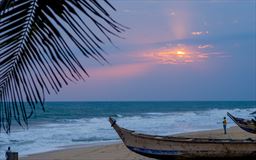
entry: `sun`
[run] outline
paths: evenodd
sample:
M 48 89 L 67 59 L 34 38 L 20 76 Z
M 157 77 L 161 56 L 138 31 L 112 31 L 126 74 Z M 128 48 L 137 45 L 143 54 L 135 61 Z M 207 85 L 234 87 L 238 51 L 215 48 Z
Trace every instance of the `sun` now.
M 176 53 L 176 55 L 185 55 L 185 52 L 183 51 L 179 51 L 179 49 Z

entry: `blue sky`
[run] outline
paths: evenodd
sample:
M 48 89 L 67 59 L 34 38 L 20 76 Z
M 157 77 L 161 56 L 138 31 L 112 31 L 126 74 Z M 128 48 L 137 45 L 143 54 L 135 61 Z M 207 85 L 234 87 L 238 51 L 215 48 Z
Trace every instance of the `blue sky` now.
M 85 82 L 81 81 L 65 86 L 58 95 L 52 94 L 46 97 L 48 101 L 115 101 L 138 100 L 144 101 L 151 100 L 165 100 L 169 101 L 182 100 L 256 100 L 256 1 L 252 0 L 236 1 L 221 1 L 217 0 L 207 1 L 202 1 L 198 0 L 190 1 L 149 0 L 109 0 L 116 8 L 118 12 L 110 12 L 115 20 L 131 28 L 121 35 L 126 39 L 113 38 L 113 42 L 117 47 L 107 43 L 104 47 L 107 52 L 105 56 L 110 63 L 102 65 L 81 56 L 81 60 L 85 65 L 90 76 Z

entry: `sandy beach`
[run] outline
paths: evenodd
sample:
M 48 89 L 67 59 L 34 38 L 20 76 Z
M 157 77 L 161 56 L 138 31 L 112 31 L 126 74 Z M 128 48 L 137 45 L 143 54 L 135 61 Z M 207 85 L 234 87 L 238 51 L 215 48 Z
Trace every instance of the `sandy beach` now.
M 86 160 L 140 160 L 152 160 L 152 159 L 141 156 L 130 151 L 122 144 L 124 143 L 120 143 L 116 144 L 107 144 L 98 146 L 86 147 L 77 147 L 66 149 L 48 152 L 30 155 L 29 155 L 25 157 L 21 157 L 21 160 Z M 228 128 L 228 134 L 224 135 L 222 129 L 196 132 L 178 134 L 174 136 L 189 137 L 212 138 L 244 139 L 251 138 L 256 139 L 256 135 L 248 133 L 244 131 L 237 127 L 230 127 L 232 128 Z

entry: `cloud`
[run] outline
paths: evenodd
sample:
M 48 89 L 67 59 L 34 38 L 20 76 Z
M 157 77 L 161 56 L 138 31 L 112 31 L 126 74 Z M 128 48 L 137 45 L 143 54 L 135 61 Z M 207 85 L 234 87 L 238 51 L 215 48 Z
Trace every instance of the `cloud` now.
M 209 44 L 205 45 L 199 45 L 198 48 L 200 49 L 213 48 L 213 46 Z
M 231 55 L 226 53 L 220 52 L 212 52 L 208 54 L 208 55 L 212 57 L 223 58 L 228 58 L 233 57 Z
M 176 13 L 172 11 L 170 14 L 172 16 L 176 15 L 174 14 Z
M 206 61 L 212 58 L 226 58 L 231 56 L 221 51 L 217 51 L 212 49 L 213 45 L 209 44 L 203 45 L 195 45 L 181 44 L 177 44 L 175 45 L 167 45 L 164 47 L 162 47 L 148 51 L 146 51 L 142 54 L 141 58 L 151 63 L 166 64 L 171 64 L 175 65 L 178 64 L 185 64 L 198 63 L 204 61 Z
M 135 63 L 133 64 L 127 64 L 117 65 L 107 66 L 96 68 L 89 69 L 90 77 L 93 78 L 106 78 L 104 79 L 113 78 L 127 78 L 136 76 L 140 75 L 145 72 L 148 71 L 149 67 L 149 65 L 144 63 Z
M 176 46 L 172 47 L 164 47 L 150 51 L 144 54 L 144 58 L 153 60 L 154 61 L 161 64 L 185 64 L 192 63 L 204 60 L 208 58 L 208 55 L 199 51 L 198 50 L 195 46 L 191 46 L 182 44 L 177 44 Z
M 175 11 L 171 10 L 170 9 L 169 15 L 171 16 L 175 16 L 176 15 Z
M 207 31 L 195 31 L 191 33 L 191 34 L 195 36 L 204 35 L 210 33 Z

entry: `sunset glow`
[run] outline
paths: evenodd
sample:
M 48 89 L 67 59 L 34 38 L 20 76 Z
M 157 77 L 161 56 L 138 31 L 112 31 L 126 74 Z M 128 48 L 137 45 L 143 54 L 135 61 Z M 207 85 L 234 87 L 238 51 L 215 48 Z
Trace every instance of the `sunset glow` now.
M 181 51 L 177 51 L 176 54 L 179 55 L 185 55 L 185 52 Z
M 181 44 L 176 47 L 164 48 L 153 51 L 145 54 L 144 57 L 149 58 L 153 60 L 155 60 L 159 63 L 164 64 L 187 64 L 197 62 L 208 59 L 208 54 L 204 53 L 195 46 L 189 46 L 181 45 Z
M 91 100 L 123 101 L 130 100 L 168 100 L 229 100 L 244 99 L 246 100 L 255 99 L 256 95 L 255 85 L 256 71 L 256 64 L 255 41 L 256 27 L 255 10 L 256 0 L 238 1 L 204 1 L 147 0 L 132 1 L 120 0 L 110 0 L 116 8 L 118 12 L 113 12 L 115 16 L 113 18 L 125 26 L 130 27 L 120 36 L 123 38 L 113 38 L 113 45 L 109 43 L 102 45 L 104 52 L 103 56 L 106 58 L 108 63 L 102 65 L 88 59 L 83 60 L 80 58 L 90 76 L 86 83 L 82 82 L 77 87 L 71 83 L 72 89 L 67 89 L 63 88 L 61 95 L 55 96 L 52 94 L 48 96 L 48 100 L 76 100 L 80 101 Z M 99 34 L 99 38 L 105 39 L 104 35 Z M 93 38 L 93 34 L 87 33 Z M 98 28 L 94 29 L 98 32 Z

